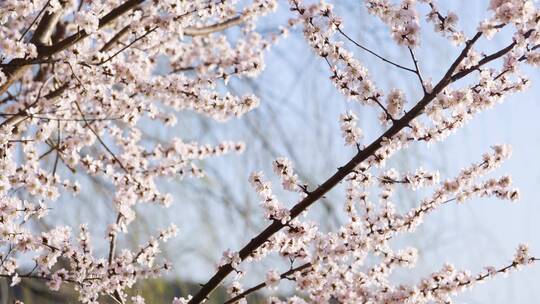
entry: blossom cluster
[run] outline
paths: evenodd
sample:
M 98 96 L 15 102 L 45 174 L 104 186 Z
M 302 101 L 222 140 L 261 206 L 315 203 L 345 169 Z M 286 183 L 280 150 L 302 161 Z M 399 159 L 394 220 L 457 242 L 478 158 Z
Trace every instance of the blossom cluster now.
M 414 47 L 419 44 L 420 27 L 418 14 L 416 8 L 416 0 L 407 0 L 403 1 L 398 5 L 392 5 L 390 1 L 382 0 L 370 0 L 365 3 L 367 4 L 368 12 L 378 17 L 390 27 L 393 39 L 400 45 Z
M 331 79 L 335 86 L 344 94 L 352 100 L 358 101 L 364 104 L 375 105 L 382 94 L 376 87 L 374 83 L 370 78 L 368 71 L 353 55 L 352 53 L 343 46 L 341 42 L 332 39 L 340 29 L 342 22 L 340 18 L 336 16 L 331 5 L 324 2 L 318 5 L 305 5 L 299 0 L 291 0 L 291 9 L 298 13 L 298 18 L 294 19 L 293 24 L 300 23 L 303 25 L 303 29 L 304 35 L 307 41 L 317 54 L 325 59 L 329 65 L 333 73 Z
M 263 285 L 271 289 L 277 289 L 281 280 L 288 279 L 293 281 L 298 291 L 309 296 L 310 301 L 294 296 L 284 300 L 274 297 L 268 303 L 323 303 L 335 299 L 340 302 L 411 303 L 450 302 L 454 295 L 490 277 L 511 271 L 536 260 L 529 252 L 527 245 L 520 245 L 511 264 L 499 269 L 487 265 L 484 271 L 474 274 L 465 270 L 457 270 L 450 264 L 420 280 L 418 284 L 406 285 L 392 285 L 388 277 L 398 268 L 413 268 L 418 258 L 417 249 L 409 247 L 396 250 L 392 248 L 392 239 L 403 233 L 412 232 L 420 225 L 425 217 L 447 203 L 454 201 L 461 202 L 472 198 L 489 196 L 512 200 L 517 198 L 508 176 L 482 181 L 477 180 L 496 169 L 512 154 L 509 145 L 497 145 L 492 147 L 492 152 L 484 154 L 480 161 L 462 170 L 456 177 L 441 181 L 438 172 L 432 173 L 420 168 L 414 173 L 399 174 L 394 168 L 385 172 L 376 179 L 372 178 L 370 166 L 362 165 L 347 177 L 347 195 L 345 209 L 348 219 L 336 232 L 321 232 L 316 223 L 297 218 L 288 221 L 283 231 L 277 233 L 244 261 L 250 263 L 260 260 L 274 252 L 300 265 L 282 273 L 274 269 L 268 271 Z M 414 190 L 420 187 L 436 187 L 430 196 L 421 201 L 419 206 L 404 213 L 399 213 L 393 200 L 394 188 L 404 186 Z M 236 277 L 229 290 L 231 298 L 245 304 L 245 287 L 240 283 L 242 275 Z M 239 274 L 244 272 L 238 254 L 229 253 L 221 265 L 234 257 L 234 267 Z M 270 193 L 270 185 L 262 183 L 252 176 L 251 180 L 256 182 L 256 192 Z M 376 185 L 381 187 L 377 203 L 371 201 L 372 194 L 364 190 Z
M 300 190 L 300 186 L 298 183 L 298 176 L 294 173 L 293 168 L 292 162 L 288 159 L 284 157 L 281 157 L 276 159 L 273 163 L 273 167 L 274 173 L 281 177 L 282 183 L 283 188 L 290 191 L 296 191 Z
M 175 225 L 165 229 L 139 248 L 122 247 L 117 239 L 130 232 L 130 225 L 141 216 L 136 211 L 136 206 L 144 202 L 167 207 L 174 203 L 171 194 L 161 191 L 158 183 L 165 178 L 201 177 L 205 174 L 198 161 L 244 150 L 244 143 L 229 141 L 213 144 L 194 142 L 177 137 L 160 140 L 148 140 L 148 128 L 177 128 L 178 113 L 189 110 L 219 121 L 240 117 L 258 106 L 260 100 L 251 93 L 235 94 L 222 90 L 230 78 L 256 77 L 264 67 L 265 52 L 285 31 L 260 34 L 256 26 L 259 19 L 276 9 L 278 2 L 271 0 L 254 0 L 239 4 L 234 1 L 99 1 L 45 0 L 29 1 L 7 0 L 0 2 L 0 191 L 0 276 L 10 278 L 12 286 L 27 278 L 45 280 L 52 291 L 66 284 L 77 290 L 82 303 L 97 303 L 100 297 L 109 296 L 122 303 L 144 303 L 142 297 L 129 295 L 128 290 L 136 283 L 147 278 L 160 276 L 173 267 L 161 257 L 161 244 L 177 234 Z M 115 220 L 107 227 L 81 225 L 78 229 L 66 226 L 38 229 L 34 222 L 45 220 L 51 209 L 61 209 L 60 201 L 71 198 L 67 193 L 89 195 L 79 179 L 85 175 L 98 179 L 111 191 L 109 205 Z M 91 239 L 104 237 L 109 245 L 106 251 L 92 249 Z M 239 33 L 233 38 L 226 33 L 227 28 Z M 90 231 L 105 231 L 105 236 L 91 235 Z
M 260 171 L 252 174 L 248 180 L 258 194 L 268 227 L 239 250 L 225 250 L 214 275 L 196 294 L 171 300 L 175 303 L 203 303 L 214 289 L 232 273 L 236 274 L 227 288 L 230 303 L 245 302 L 248 295 L 264 287 L 278 289 L 282 280 L 291 280 L 298 293 L 287 298 L 271 297 L 268 303 L 450 303 L 455 294 L 489 278 L 537 261 L 526 245 L 520 245 L 509 265 L 498 268 L 490 266 L 475 274 L 446 265 L 415 283 L 399 284 L 391 279 L 396 268 L 413 268 L 420 255 L 415 247 L 398 248 L 392 241 L 401 234 L 412 232 L 431 214 L 447 205 L 485 196 L 514 201 L 520 196 L 510 176 L 486 177 L 511 155 L 511 147 L 497 144 L 477 162 L 461 170 L 455 177 L 442 180 L 439 173 L 421 168 L 407 173 L 386 166 L 393 155 L 408 148 L 412 143 L 441 141 L 511 93 L 523 90 L 530 82 L 519 72 L 522 65 L 540 66 L 540 11 L 531 0 L 491 0 L 488 7 L 490 17 L 479 24 L 476 35 L 469 37 L 457 28 L 458 17 L 454 12 L 441 13 L 435 0 L 365 0 L 366 10 L 389 28 L 392 41 L 409 52 L 414 68 L 409 68 L 385 58 L 350 38 L 330 3 L 305 4 L 300 0 L 290 0 L 291 21 L 276 33 L 264 34 L 255 27 L 259 19 L 276 9 L 277 0 L 232 1 L 160 1 L 128 0 L 119 5 L 113 1 L 42 0 L 28 1 L 7 0 L 0 2 L 0 117 L 0 276 L 8 278 L 13 286 L 27 279 L 44 279 L 53 292 L 68 284 L 78 291 L 82 303 L 97 303 L 100 297 L 109 296 L 121 303 L 144 303 L 144 298 L 128 291 L 139 281 L 161 275 L 173 266 L 160 257 L 160 245 L 178 233 L 173 224 L 136 249 L 119 246 L 118 238 L 130 232 L 130 225 L 140 217 L 135 206 L 145 202 L 167 207 L 173 203 L 172 196 L 157 187 L 162 178 L 203 177 L 199 160 L 245 150 L 242 142 L 226 141 L 213 145 L 173 137 L 162 143 L 148 138 L 142 125 L 170 128 L 176 125 L 179 111 L 192 111 L 220 122 L 242 116 L 259 105 L 259 99 L 252 94 L 235 94 L 226 89 L 231 78 L 255 77 L 265 68 L 264 52 L 293 26 L 301 27 L 307 43 L 330 68 L 332 84 L 349 99 L 381 110 L 379 118 L 385 131 L 370 143 L 359 145 L 362 134 L 353 111 L 341 115 L 339 121 L 345 144 L 356 146 L 355 156 L 320 185 L 301 184 L 289 158 L 277 157 L 272 166 L 283 188 L 298 199 L 291 209 L 277 197 L 271 183 Z M 103 179 L 111 191 L 110 205 L 116 219 L 106 228 L 107 252 L 93 250 L 89 225 L 81 224 L 77 229 L 62 225 L 40 230 L 30 224 L 46 217 L 62 196 L 86 191 L 77 180 L 80 175 Z M 415 52 L 420 46 L 421 37 L 419 2 L 428 8 L 426 19 L 440 34 L 462 50 L 438 82 L 423 78 Z M 384 92 L 374 84 L 368 71 L 345 45 L 347 41 L 382 61 L 417 78 L 424 93 L 418 102 L 411 102 L 401 87 Z M 339 184 L 345 184 L 344 216 L 338 229 L 321 229 L 320 224 L 306 217 L 309 208 Z M 291 264 L 283 273 L 274 267 L 266 272 L 262 283 L 252 288 L 243 287 L 247 266 L 275 256 Z M 476 43 L 483 37 L 490 38 L 505 27 L 512 31 L 512 43 L 496 52 L 484 55 Z M 428 194 L 415 206 L 403 212 L 395 194 L 399 187 Z M 222 31 L 235 27 L 234 36 Z M 469 82 L 457 82 L 469 76 Z
M 262 172 L 255 172 L 250 176 L 249 180 L 251 184 L 261 198 L 261 204 L 265 212 L 265 218 L 273 220 L 278 220 L 284 223 L 288 221 L 290 217 L 288 209 L 279 202 L 273 193 L 270 182 L 265 180 L 264 179 Z

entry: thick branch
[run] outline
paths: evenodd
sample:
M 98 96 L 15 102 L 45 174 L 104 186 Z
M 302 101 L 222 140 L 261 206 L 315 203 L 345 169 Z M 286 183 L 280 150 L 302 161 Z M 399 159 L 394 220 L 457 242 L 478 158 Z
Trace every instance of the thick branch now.
M 451 76 L 460 64 L 467 56 L 474 43 L 481 37 L 482 33 L 478 32 L 472 39 L 467 42 L 466 46 L 433 90 L 427 94 L 408 112 L 401 118 L 395 121 L 393 125 L 382 135 L 363 150 L 359 151 L 347 164 L 339 168 L 337 172 L 293 207 L 290 211 L 290 218 L 294 219 L 338 184 L 362 162 L 366 160 L 377 152 L 385 140 L 393 138 L 397 134 L 403 129 L 407 127 L 412 120 L 422 113 L 425 108 L 447 85 L 451 83 Z M 244 260 L 271 237 L 271 236 L 286 226 L 279 221 L 275 221 L 264 230 L 245 245 L 239 252 L 240 258 Z M 202 303 L 206 298 L 221 282 L 229 274 L 234 270 L 231 264 L 227 264 L 220 267 L 214 275 L 188 303 Z
M 37 45 L 38 55 L 37 59 L 43 59 L 68 48 L 74 45 L 90 35 L 83 30 L 82 30 L 51 46 Z M 2 70 L 6 75 L 8 79 L 4 84 L 0 85 L 0 95 L 6 92 L 12 84 L 20 78 L 26 71 L 28 67 L 25 63 L 33 60 L 28 60 L 20 58 L 17 58 L 10 61 L 9 64 L 14 66 L 6 67 Z M 141 3 L 146 0 L 129 0 L 117 7 L 100 19 L 99 24 L 100 29 L 106 26 Z M 49 33 L 45 29 L 41 31 L 44 34 Z
M 31 42 L 35 44 L 38 48 L 41 46 L 47 45 L 51 43 L 50 40 L 53 33 L 55 29 L 57 24 L 62 16 L 62 10 L 58 10 L 52 13 L 46 12 L 40 21 L 32 37 Z M 66 1 L 60 1 L 61 5 L 64 6 Z

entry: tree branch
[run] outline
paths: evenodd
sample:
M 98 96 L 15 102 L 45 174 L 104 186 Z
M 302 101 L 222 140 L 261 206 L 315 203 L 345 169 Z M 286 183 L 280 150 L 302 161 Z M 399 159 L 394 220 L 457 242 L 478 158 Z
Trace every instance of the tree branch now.
M 414 64 L 415 68 L 415 74 L 416 74 L 418 78 L 424 93 L 425 95 L 427 92 L 422 75 L 419 68 L 418 61 L 411 47 L 409 45 L 408 49 Z
M 82 30 L 51 46 L 40 45 L 36 45 L 38 52 L 37 60 L 45 58 L 68 48 L 74 45 L 90 35 L 83 30 Z M 9 64 L 15 67 L 4 67 L 3 70 L 7 77 L 7 81 L 0 86 L 0 95 L 6 92 L 13 83 L 19 79 L 27 70 L 29 66 L 24 63 L 31 61 L 23 58 L 17 58 L 10 61 Z M 99 20 L 99 27 L 100 29 L 111 23 L 118 18 L 141 3 L 146 0 L 129 0 L 117 7 Z M 37 33 L 41 33 L 37 37 L 32 39 L 40 42 L 46 38 L 46 34 L 50 32 L 46 30 L 50 24 L 43 21 L 46 16 L 44 16 L 38 28 L 42 26 L 43 22 L 43 30 L 36 30 Z M 53 21 L 52 17 L 48 18 L 49 22 Z
M 297 217 L 315 202 L 321 198 L 339 183 L 361 163 L 376 153 L 378 149 L 382 147 L 383 142 L 392 138 L 402 130 L 407 127 L 412 120 L 422 113 L 425 108 L 447 85 L 451 83 L 451 76 L 455 71 L 459 65 L 466 57 L 469 51 L 476 42 L 483 35 L 479 31 L 472 39 L 467 42 L 465 47 L 443 77 L 433 89 L 432 91 L 427 94 L 408 112 L 403 117 L 398 120 L 383 134 L 364 149 L 360 151 L 346 164 L 338 169 L 338 171 L 293 207 L 290 211 L 290 216 L 291 220 Z M 273 235 L 287 225 L 287 223 L 283 224 L 279 221 L 274 221 L 258 235 L 252 239 L 239 251 L 239 255 L 242 261 L 250 255 Z M 207 297 L 234 269 L 230 263 L 221 266 L 214 275 L 200 290 L 189 302 L 191 304 L 203 302 Z

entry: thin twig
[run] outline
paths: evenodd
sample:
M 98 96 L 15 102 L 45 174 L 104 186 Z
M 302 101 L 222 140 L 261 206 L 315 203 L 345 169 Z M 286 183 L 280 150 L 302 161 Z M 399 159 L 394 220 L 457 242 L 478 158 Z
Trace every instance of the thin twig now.
M 119 50 L 107 59 L 103 61 L 96 65 L 98 66 L 102 65 L 108 62 L 125 50 L 130 47 L 137 42 L 142 39 L 149 35 L 151 33 L 155 31 L 158 27 L 159 26 L 155 26 L 144 34 L 140 36 L 135 39 L 130 43 Z
M 234 297 L 224 302 L 224 304 L 227 304 L 234 303 L 244 298 L 250 294 L 259 290 L 267 286 L 266 282 L 262 282 L 262 283 L 250 288 Z M 294 268 L 292 268 L 287 271 L 280 274 L 280 279 L 285 279 L 289 277 L 291 275 L 295 273 L 306 269 L 311 267 L 313 265 L 309 262 Z
M 424 94 L 427 94 L 427 89 L 426 89 L 424 81 L 419 68 L 418 61 L 411 47 L 409 45 L 408 50 L 409 48 L 409 52 L 414 63 L 415 69 L 415 73 L 417 76 L 420 82 Z
M 341 34 L 348 40 L 358 47 L 367 52 L 373 55 L 383 61 L 401 69 L 414 73 L 416 73 L 415 69 L 408 68 L 399 64 L 396 63 L 385 58 L 373 51 L 365 47 L 354 40 L 345 33 L 344 33 L 338 26 L 337 31 Z

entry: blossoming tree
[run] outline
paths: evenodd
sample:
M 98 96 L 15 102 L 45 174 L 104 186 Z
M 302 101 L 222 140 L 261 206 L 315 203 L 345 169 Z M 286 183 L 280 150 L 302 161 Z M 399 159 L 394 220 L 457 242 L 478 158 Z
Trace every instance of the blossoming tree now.
M 446 265 L 413 285 L 395 284 L 389 277 L 397 267 L 414 268 L 417 253 L 415 248 L 395 249 L 391 242 L 396 235 L 415 230 L 426 216 L 444 204 L 458 203 L 477 197 L 494 197 L 515 201 L 520 193 L 512 187 L 511 177 L 483 178 L 512 154 L 509 145 L 494 145 L 492 150 L 455 176 L 441 179 L 438 173 L 420 169 L 408 173 L 385 167 L 387 159 L 414 143 L 440 141 L 510 93 L 522 90 L 529 84 L 518 68 L 523 65 L 540 65 L 540 9 L 530 0 L 491 0 L 488 8 L 490 16 L 474 29 L 460 29 L 457 14 L 440 10 L 435 0 L 361 0 L 369 12 L 387 26 L 397 47 L 408 50 L 408 63 L 394 62 L 353 40 L 346 32 L 346 27 L 329 3 L 305 3 L 299 0 L 278 3 L 291 8 L 290 22 L 274 33 L 257 32 L 256 21 L 276 9 L 277 1 L 144 1 L 7 0 L 0 2 L 1 37 L 0 108 L 0 276 L 8 278 L 13 286 L 24 280 L 45 280 L 52 292 L 65 283 L 76 290 L 82 303 L 97 303 L 106 296 L 120 303 L 145 303 L 143 298 L 128 291 L 136 282 L 162 274 L 175 266 L 161 260 L 159 245 L 177 234 L 173 224 L 137 249 L 117 248 L 118 237 L 130 233 L 130 225 L 143 215 L 135 212 L 136 204 L 149 203 L 167 208 L 175 199 L 159 190 L 160 179 L 204 175 L 196 160 L 244 150 L 243 143 L 225 141 L 215 146 L 173 138 L 169 143 L 149 144 L 140 129 L 149 123 L 160 128 L 175 128 L 177 111 L 193 111 L 219 121 L 241 116 L 258 105 L 257 96 L 232 94 L 224 86 L 231 77 L 256 77 L 264 67 L 264 52 L 291 28 L 303 30 L 306 42 L 327 66 L 334 86 L 351 101 L 378 109 L 385 132 L 366 142 L 354 111 L 345 112 L 338 118 L 345 143 L 358 153 L 318 186 L 301 181 L 287 157 L 275 159 L 272 166 L 284 189 L 295 194 L 297 201 L 287 204 L 274 195 L 272 186 L 261 171 L 248 177 L 259 197 L 269 226 L 236 251 L 226 250 L 215 272 L 197 293 L 183 298 L 163 299 L 175 303 L 202 303 L 230 276 L 228 303 L 246 302 L 247 296 L 263 288 L 277 288 L 283 279 L 291 280 L 299 293 L 286 299 L 270 298 L 269 303 L 329 303 L 450 303 L 457 293 L 487 279 L 537 261 L 525 245 L 519 245 L 511 263 L 473 273 Z M 110 203 L 117 219 L 106 228 L 107 252 L 93 251 L 88 223 L 76 228 L 61 226 L 44 229 L 36 224 L 45 218 L 60 196 L 86 191 L 77 180 L 82 174 L 95 177 L 110 185 L 114 196 Z M 461 51 L 434 83 L 422 73 L 416 51 L 421 42 L 421 14 L 436 32 Z M 384 93 L 371 79 L 367 69 L 344 45 L 346 41 L 372 58 L 413 75 L 422 98 L 412 102 L 399 87 Z M 326 232 L 306 218 L 309 208 L 340 183 L 346 185 L 346 198 L 342 205 L 347 217 L 338 230 Z M 290 262 L 288 270 L 269 269 L 262 283 L 245 289 L 242 282 L 247 264 L 258 262 L 270 255 L 277 255 Z M 414 208 L 403 214 L 396 209 L 393 193 L 398 187 L 429 194 Z M 482 53 L 478 41 L 490 39 L 504 29 L 513 32 L 509 45 L 491 53 Z M 240 28 L 234 39 L 222 32 L 231 27 Z

